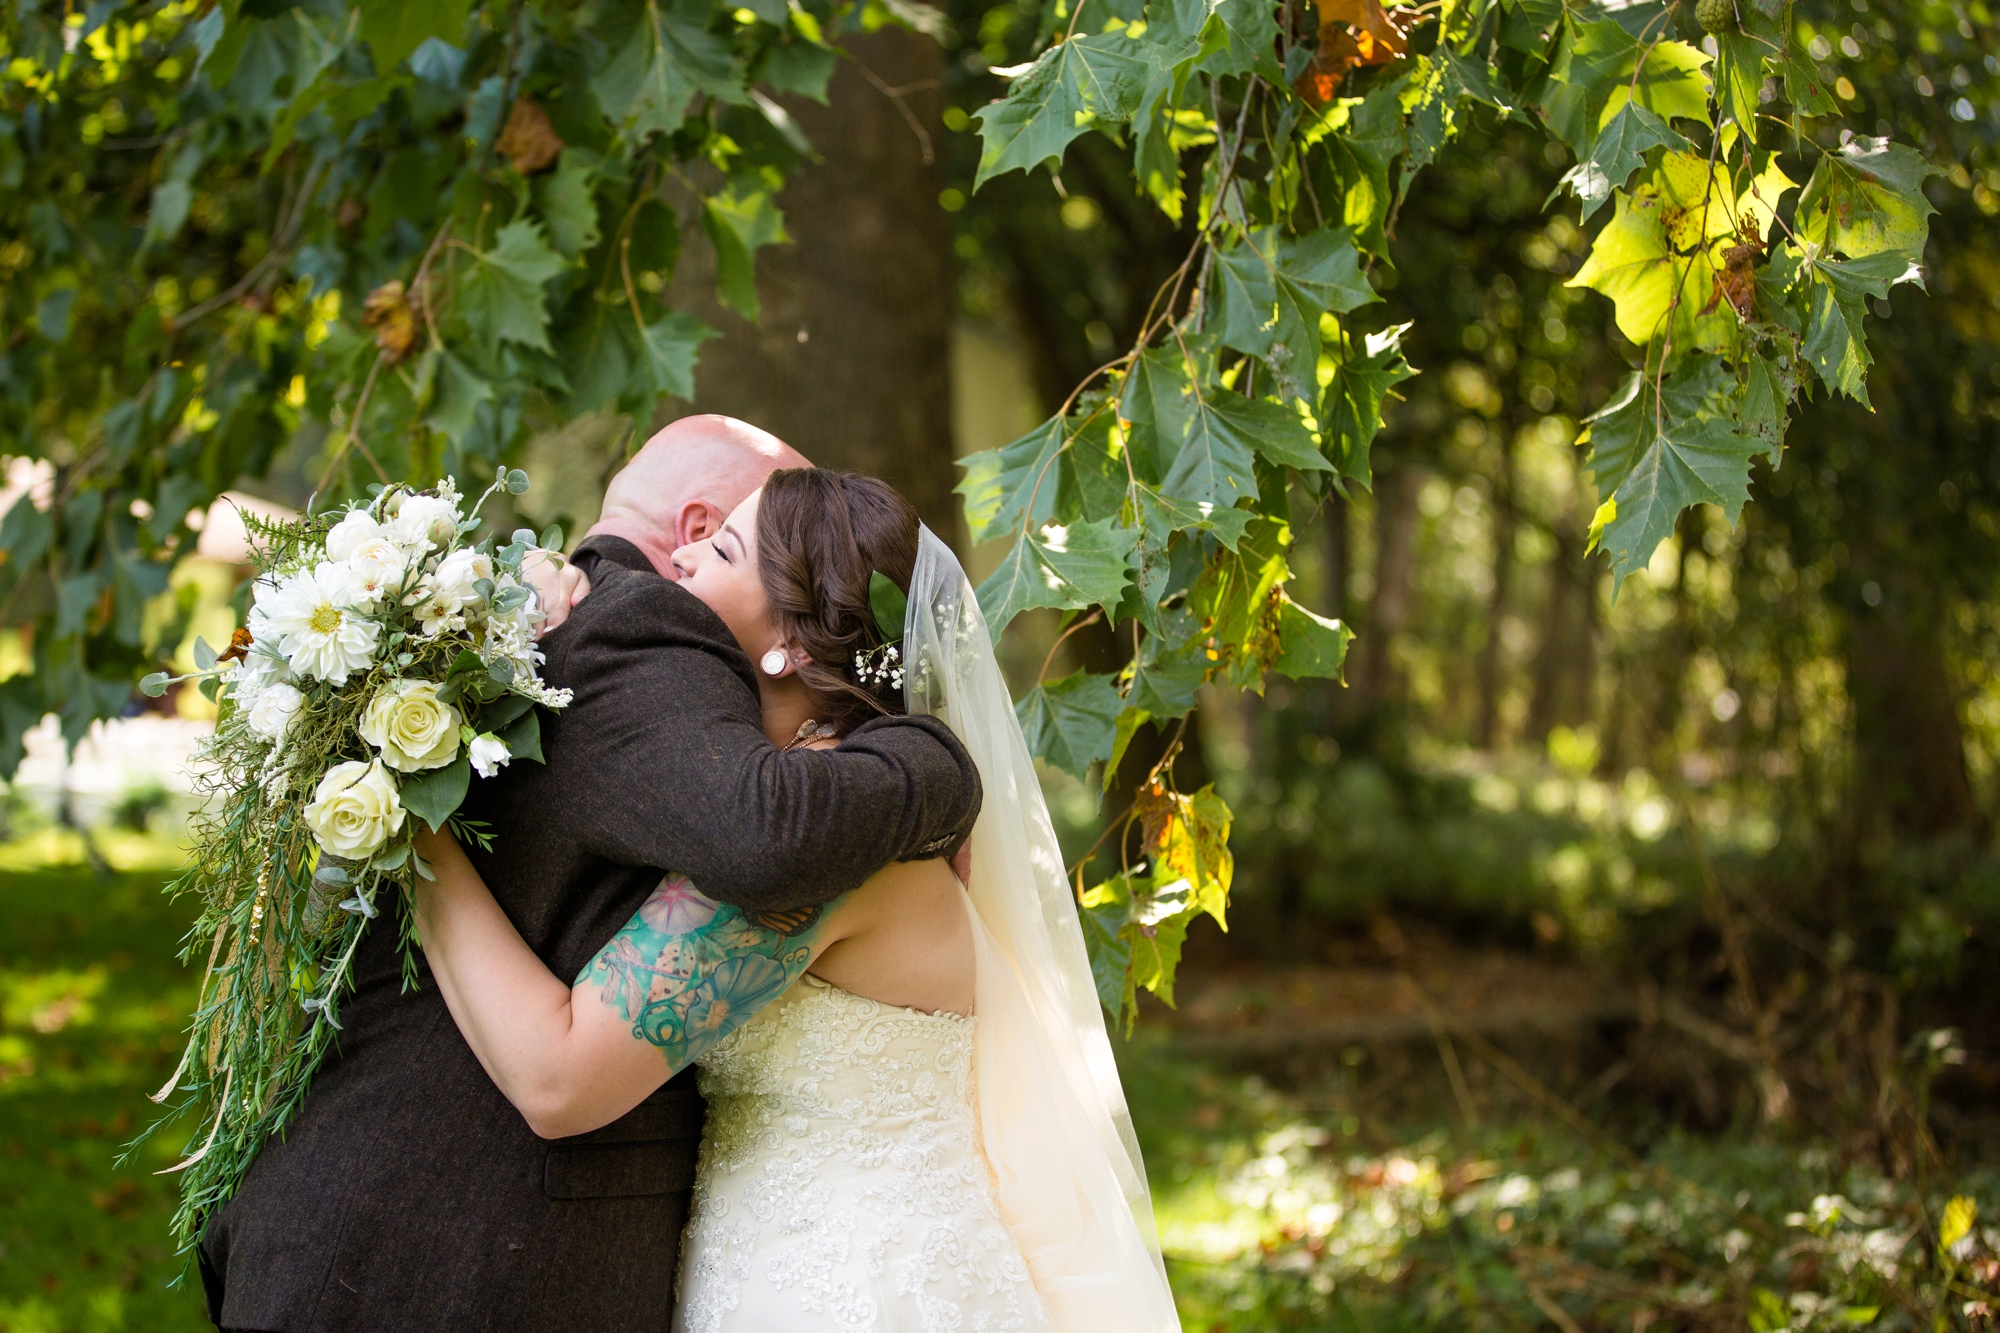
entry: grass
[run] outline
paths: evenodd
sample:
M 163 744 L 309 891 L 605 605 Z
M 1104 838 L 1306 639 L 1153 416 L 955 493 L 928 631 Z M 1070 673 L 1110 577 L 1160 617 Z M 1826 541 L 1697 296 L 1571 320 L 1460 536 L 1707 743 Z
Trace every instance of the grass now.
M 1163 1242 L 1188 1331 L 1607 1328 L 1896 1329 L 1975 1323 L 1963 1295 L 1934 1281 L 1947 1261 L 1965 1291 L 1994 1288 L 1993 1232 L 1976 1225 L 1955 1256 L 1940 1256 L 1932 1237 L 1945 1196 L 1961 1193 L 1995 1217 L 2000 1181 L 1985 1171 L 1921 1194 L 1824 1145 L 1756 1130 L 1702 1140 L 1657 1127 L 1639 1165 L 1563 1129 L 1493 1078 L 1474 1078 L 1479 1104 L 1461 1102 L 1432 1063 L 1355 1047 L 1273 1070 L 1189 1057 L 1163 1028 L 1142 1026 L 1120 1055 L 1153 1179 Z M 167 1234 L 174 1184 L 151 1173 L 170 1163 L 186 1135 L 165 1133 L 123 1170 L 112 1159 L 152 1109 L 144 1099 L 173 1069 L 195 981 L 172 957 L 192 911 L 161 896 L 172 851 L 138 836 L 104 841 L 113 876 L 91 871 L 74 836 L 47 832 L 0 849 L 0 1333 L 200 1330 L 208 1327 L 197 1286 L 168 1287 L 181 1268 Z
M 192 910 L 166 902 L 160 890 L 169 873 L 145 839 L 119 839 L 104 848 L 118 870 L 108 879 L 79 864 L 82 848 L 54 832 L 0 853 L 0 1333 L 111 1333 L 116 1329 L 163 1333 L 210 1328 L 195 1279 L 176 1289 L 167 1285 L 182 1269 L 166 1229 L 175 1196 L 171 1178 L 151 1174 L 173 1162 L 183 1134 L 163 1133 L 122 1170 L 112 1162 L 154 1108 L 144 1098 L 167 1078 L 180 1054 L 184 1021 L 194 999 L 194 982 L 173 957 Z

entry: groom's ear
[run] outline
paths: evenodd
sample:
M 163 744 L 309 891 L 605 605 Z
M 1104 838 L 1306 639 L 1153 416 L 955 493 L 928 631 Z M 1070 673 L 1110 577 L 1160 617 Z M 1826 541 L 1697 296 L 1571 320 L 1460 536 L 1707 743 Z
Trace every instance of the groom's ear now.
M 676 517 L 675 541 L 677 547 L 705 540 L 714 536 L 719 532 L 726 516 L 720 509 L 705 500 L 693 499 L 683 503 Z

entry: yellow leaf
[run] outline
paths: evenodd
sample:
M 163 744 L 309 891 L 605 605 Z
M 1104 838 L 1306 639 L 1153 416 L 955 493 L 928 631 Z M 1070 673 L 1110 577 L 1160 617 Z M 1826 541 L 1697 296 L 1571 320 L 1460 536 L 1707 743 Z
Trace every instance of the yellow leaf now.
M 1957 1244 L 1969 1235 L 1977 1215 L 1977 1206 L 1974 1200 L 1966 1196 L 1955 1196 L 1946 1204 L 1939 1230 L 1939 1244 L 1941 1249 L 1948 1249 Z

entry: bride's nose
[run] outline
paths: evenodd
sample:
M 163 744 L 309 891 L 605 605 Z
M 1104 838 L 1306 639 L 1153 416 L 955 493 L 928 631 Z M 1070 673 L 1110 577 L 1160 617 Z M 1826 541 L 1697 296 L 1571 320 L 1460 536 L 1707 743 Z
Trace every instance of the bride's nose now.
M 691 543 L 675 549 L 670 556 L 670 563 L 674 569 L 676 579 L 686 579 L 698 568 L 700 549 L 703 543 Z

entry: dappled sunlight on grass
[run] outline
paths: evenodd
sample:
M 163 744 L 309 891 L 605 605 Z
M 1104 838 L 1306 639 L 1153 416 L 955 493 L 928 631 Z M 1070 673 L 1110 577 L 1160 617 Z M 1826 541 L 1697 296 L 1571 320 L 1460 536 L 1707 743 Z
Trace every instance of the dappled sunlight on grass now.
M 170 1126 L 121 1169 L 113 1161 L 154 1112 L 145 1095 L 166 1079 L 180 1053 L 185 1017 L 194 1000 L 194 979 L 174 958 L 192 907 L 169 904 L 159 890 L 178 855 L 168 843 L 131 834 L 103 834 L 99 848 L 119 871 L 105 878 L 88 868 L 77 836 L 52 829 L 0 848 L 0 1331 L 30 1333 L 193 1330 L 208 1327 L 196 1282 L 171 1290 L 167 1284 L 182 1270 L 166 1228 L 175 1192 L 171 1178 L 151 1174 L 174 1161 L 185 1132 Z

